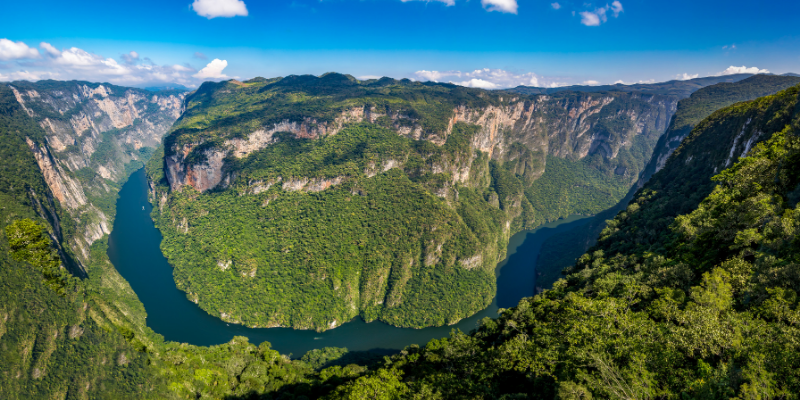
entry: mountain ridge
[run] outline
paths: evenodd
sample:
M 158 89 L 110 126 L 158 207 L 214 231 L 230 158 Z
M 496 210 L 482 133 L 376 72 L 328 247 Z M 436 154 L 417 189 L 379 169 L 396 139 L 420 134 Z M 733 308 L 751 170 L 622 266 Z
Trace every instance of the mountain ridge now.
M 676 106 L 675 97 L 634 93 L 565 93 L 552 96 L 525 96 L 440 84 L 384 79 L 362 82 L 343 74 L 207 83 L 186 98 L 187 109 L 165 139 L 163 160 L 160 152 L 148 169 L 154 184 L 151 196 L 158 225 L 166 237 L 162 248 L 174 267 L 177 285 L 210 314 L 250 326 L 290 326 L 323 331 L 359 315 L 367 321 L 377 319 L 399 326 L 419 327 L 452 323 L 488 305 L 495 291 L 493 269 L 505 255 L 505 244 L 512 233 L 579 212 L 598 212 L 620 198 L 634 181 Z M 417 243 L 401 254 L 377 239 L 395 230 L 371 210 L 382 207 L 392 186 L 399 188 L 392 196 L 407 201 L 396 205 L 396 228 L 410 232 L 426 226 L 411 243 Z M 435 209 L 451 223 L 415 210 Z M 279 210 L 295 210 L 303 219 L 275 213 Z M 184 250 L 204 245 L 203 257 Z M 257 307 L 244 300 L 255 294 L 261 299 Z M 416 318 L 411 310 L 427 309 L 424 319 Z M 244 213 L 263 222 L 253 223 L 238 218 Z M 330 228 L 346 233 L 341 239 L 331 235 Z M 296 284 L 315 277 L 301 292 Z M 232 231 L 242 232 L 233 239 L 221 239 Z M 376 253 L 392 255 L 371 261 Z M 355 216 L 352 221 L 342 218 L 345 212 Z M 334 247 L 318 238 L 331 238 Z

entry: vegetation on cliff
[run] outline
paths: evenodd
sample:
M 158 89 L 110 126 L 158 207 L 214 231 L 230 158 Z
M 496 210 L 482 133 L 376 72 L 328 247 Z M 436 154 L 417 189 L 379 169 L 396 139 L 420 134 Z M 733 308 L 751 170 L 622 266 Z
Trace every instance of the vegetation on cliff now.
M 107 264 L 102 240 L 93 245 L 89 277 L 59 294 L 48 286 L 39 265 L 51 265 L 58 250 L 58 224 L 52 223 L 50 195 L 20 132 L 38 126 L 11 103 L 0 116 L 21 130 L 0 128 L 0 149 L 15 162 L 2 167 L 20 172 L 2 181 L 0 216 L 0 285 L 0 365 L 0 394 L 5 398 L 106 398 L 347 399 L 554 398 L 565 399 L 615 398 L 719 399 L 798 398 L 800 391 L 800 303 L 800 241 L 800 86 L 779 94 L 722 109 L 699 124 L 665 166 L 603 233 L 598 245 L 583 256 L 551 290 L 524 301 L 495 320 L 485 319 L 478 331 L 407 348 L 395 356 L 354 365 L 341 348 L 316 350 L 295 361 L 279 355 L 266 343 L 256 346 L 239 337 L 221 346 L 201 347 L 165 342 L 144 326 L 142 309 L 131 308 Z M 508 175 L 491 162 L 488 173 L 502 187 L 515 188 Z M 54 212 L 63 220 L 70 218 L 55 207 Z M 746 155 L 737 162 L 729 154 Z
M 654 173 L 663 166 L 667 159 L 697 124 L 717 110 L 738 102 L 747 101 L 772 94 L 790 87 L 800 82 L 800 78 L 789 76 L 757 75 L 734 83 L 721 83 L 703 88 L 692 94 L 689 98 L 681 100 L 666 132 L 661 136 L 650 160 L 640 174 L 638 185 L 642 185 L 649 180 Z M 601 231 L 606 227 L 606 221 L 612 219 L 619 212 L 625 209 L 638 188 L 634 186 L 620 203 L 594 217 L 587 226 L 555 235 L 545 243 L 537 264 L 538 281 L 537 286 L 547 288 L 561 276 L 561 271 L 572 264 L 590 247 L 594 244 Z M 692 179 L 698 181 L 707 180 L 717 172 L 710 169 L 703 171 L 695 170 L 692 174 Z M 732 135 L 737 132 L 728 132 Z
M 677 101 L 671 97 L 622 93 L 600 94 L 571 93 L 529 97 L 442 84 L 382 79 L 362 82 L 341 74 L 207 83 L 187 97 L 185 111 L 146 170 L 154 183 L 155 221 L 165 236 L 162 249 L 174 267 L 177 286 L 211 315 L 251 326 L 286 326 L 324 330 L 359 316 L 368 321 L 377 319 L 397 326 L 418 327 L 451 324 L 489 305 L 495 290 L 494 266 L 503 258 L 508 237 L 515 232 L 576 213 L 589 214 L 608 208 L 623 196 L 645 164 Z
M 101 399 L 175 399 L 220 398 L 232 395 L 245 397 L 252 393 L 269 393 L 286 398 L 316 398 L 367 370 L 352 363 L 371 364 L 375 356 L 355 357 L 344 349 L 322 349 L 311 352 L 305 361 L 289 359 L 270 349 L 268 342 L 256 347 L 240 336 L 221 346 L 202 347 L 166 342 L 146 326 L 144 308 L 130 288 L 109 263 L 104 239 L 94 242 L 87 262 L 88 278 L 79 280 L 66 271 L 69 249 L 65 246 L 75 222 L 53 197 L 25 141 L 26 137 L 40 140 L 45 132 L 21 107 L 8 87 L 0 87 L 0 184 L 0 353 L 0 399 L 96 398 Z
M 321 329 L 337 326 L 360 314 L 367 321 L 378 319 L 400 326 L 418 327 L 453 323 L 489 305 L 496 289 L 493 267 L 504 255 L 509 219 L 499 208 L 502 203 L 520 201 L 519 189 L 490 186 L 488 157 L 473 153 L 466 143 L 473 130 L 459 123 L 444 147 L 404 138 L 387 129 L 368 124 L 347 127 L 336 135 L 317 140 L 287 138 L 240 162 L 237 181 L 231 189 L 201 195 L 190 187 L 172 194 L 159 215 L 158 226 L 166 235 L 161 249 L 174 265 L 176 283 L 207 311 L 230 321 L 259 326 L 290 326 Z M 432 162 L 453 163 L 472 157 L 483 158 L 483 166 L 473 163 L 474 182 L 484 181 L 485 187 L 449 186 L 452 178 L 445 173 L 433 174 L 425 171 Z M 314 181 L 329 182 L 326 190 L 289 190 L 290 185 L 312 185 Z M 443 199 L 432 194 L 443 191 Z
M 539 398 L 584 399 L 593 398 L 796 399 L 800 390 L 800 311 L 797 294 L 800 289 L 800 244 L 797 233 L 800 226 L 800 106 L 798 86 L 776 95 L 722 109 L 701 123 L 662 170 L 637 195 L 627 210 L 617 216 L 595 246 L 568 270 L 568 275 L 543 294 L 524 300 L 495 320 L 488 320 L 472 335 L 457 333 L 447 340 L 433 341 L 423 348 L 409 348 L 379 370 L 340 387 L 331 398 L 355 398 L 379 386 L 382 398 Z M 757 133 L 757 143 L 741 160 L 708 181 L 697 168 L 714 168 L 711 160 L 729 149 L 719 148 L 720 137 L 743 125 Z M 709 159 L 690 160 L 681 156 L 709 154 Z

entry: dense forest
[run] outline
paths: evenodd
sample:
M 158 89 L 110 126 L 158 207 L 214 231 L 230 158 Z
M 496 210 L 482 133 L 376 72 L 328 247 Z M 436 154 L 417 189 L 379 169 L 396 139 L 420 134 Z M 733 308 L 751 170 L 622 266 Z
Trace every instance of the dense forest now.
M 697 124 L 717 110 L 738 102 L 747 101 L 775 93 L 799 83 L 800 78 L 791 76 L 756 75 L 733 83 L 722 83 L 699 89 L 688 98 L 681 100 L 666 132 L 660 137 L 650 160 L 642 171 L 636 184 L 620 202 L 596 215 L 585 227 L 561 233 L 547 240 L 540 255 L 537 265 L 538 281 L 536 286 L 546 288 L 561 277 L 561 271 L 572 264 L 590 247 L 594 244 L 601 231 L 606 227 L 606 222 L 625 209 L 635 193 L 656 172 L 663 167 L 668 158 Z M 704 178 L 709 179 L 715 172 L 710 170 L 705 172 Z
M 543 398 L 576 399 L 602 398 L 625 399 L 796 399 L 800 390 L 800 312 L 797 293 L 800 288 L 800 244 L 797 233 L 800 226 L 800 85 L 777 94 L 717 111 L 697 126 L 652 181 L 636 194 L 633 202 L 608 225 L 597 245 L 579 259 L 549 291 L 523 301 L 496 320 L 486 319 L 478 330 L 469 335 L 454 333 L 449 339 L 433 341 L 423 348 L 409 348 L 382 368 L 337 389 L 330 398 Z M 739 131 L 761 142 L 748 149 L 734 139 Z M 734 164 L 728 156 L 730 149 L 719 144 L 732 142 L 737 152 L 744 148 L 744 157 Z M 709 180 L 701 171 L 728 166 Z
M 379 320 L 396 326 L 417 328 L 452 324 L 488 306 L 495 293 L 495 266 L 503 259 L 511 234 L 574 214 L 594 214 L 615 204 L 626 193 L 644 167 L 678 100 L 671 96 L 636 93 L 562 93 L 549 97 L 485 91 L 446 84 L 389 79 L 359 81 L 347 75 L 334 74 L 206 83 L 186 98 L 186 109 L 148 165 L 157 226 L 166 236 L 161 248 L 173 266 L 176 284 L 204 310 L 226 321 L 261 327 L 288 326 L 322 331 L 359 316 L 367 321 Z
M 42 137 L 41 127 L 21 109 L 8 90 L 0 89 L 0 154 L 3 158 L 0 214 L 0 350 L 0 395 L 4 398 L 49 398 L 384 399 L 488 398 L 517 399 L 657 399 L 796 399 L 800 390 L 800 310 L 798 306 L 800 251 L 800 85 L 777 94 L 726 107 L 700 122 L 658 173 L 634 196 L 634 200 L 604 230 L 596 246 L 583 255 L 549 291 L 524 300 L 497 319 L 484 319 L 476 332 L 459 333 L 382 358 L 334 348 L 318 349 L 293 360 L 270 349 L 269 343 L 251 344 L 239 337 L 224 345 L 203 347 L 167 342 L 144 325 L 144 310 L 108 262 L 102 239 L 92 246 L 88 279 L 77 279 L 62 268 L 68 261 L 59 227 L 70 218 L 54 200 L 24 139 Z M 352 134 L 380 134 L 367 125 Z
M 238 187 L 204 195 L 188 188 L 172 194 L 160 214 L 158 227 L 166 233 L 161 248 L 173 264 L 176 283 L 213 315 L 223 314 L 222 319 L 254 326 L 293 326 L 301 328 L 332 328 L 360 314 L 367 321 L 378 319 L 398 325 L 418 327 L 453 323 L 486 307 L 495 295 L 494 265 L 504 256 L 505 214 L 486 199 L 499 198 L 504 203 L 516 193 L 504 193 L 505 188 L 458 186 L 452 189 L 452 207 L 434 195 L 450 178 L 424 173 L 415 173 L 434 157 L 452 162 L 461 157 L 470 158 L 471 149 L 465 145 L 472 130 L 464 125 L 457 125 L 444 147 L 404 138 L 387 129 L 365 124 L 344 129 L 336 135 L 317 140 L 288 138 L 241 162 Z M 294 176 L 337 182 L 323 191 L 288 191 L 285 177 Z M 387 159 L 404 160 L 404 168 L 391 168 L 369 177 L 363 172 Z M 473 171 L 489 181 L 488 161 L 483 170 Z M 165 221 L 188 221 L 179 227 Z

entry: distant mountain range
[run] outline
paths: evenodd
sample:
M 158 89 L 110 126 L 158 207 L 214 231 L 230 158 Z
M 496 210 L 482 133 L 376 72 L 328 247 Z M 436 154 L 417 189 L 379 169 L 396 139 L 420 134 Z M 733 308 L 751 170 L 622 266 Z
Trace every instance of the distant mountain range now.
M 521 86 L 511 89 L 505 89 L 508 91 L 523 94 L 550 94 L 567 91 L 586 92 L 602 92 L 609 91 L 640 92 L 653 94 L 672 95 L 677 96 L 682 99 L 688 97 L 694 92 L 701 88 L 723 82 L 736 82 L 753 76 L 753 74 L 733 74 L 735 75 L 715 76 L 698 78 L 686 80 L 673 80 L 665 82 L 657 83 L 617 84 L 613 85 L 577 85 L 552 88 L 545 88 L 525 86 Z
M 173 83 L 157 85 L 154 84 L 152 85 L 147 85 L 135 86 L 144 89 L 151 92 L 172 91 L 189 91 L 193 90 L 181 84 Z

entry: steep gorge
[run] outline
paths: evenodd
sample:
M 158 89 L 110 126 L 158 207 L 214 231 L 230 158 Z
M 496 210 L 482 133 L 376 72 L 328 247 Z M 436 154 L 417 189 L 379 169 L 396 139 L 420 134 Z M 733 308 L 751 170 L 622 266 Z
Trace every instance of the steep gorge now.
M 180 116 L 184 94 L 177 92 L 151 93 L 145 90 L 85 82 L 42 81 L 35 83 L 20 81 L 7 84 L 21 107 L 43 130 L 41 137 L 27 137 L 26 142 L 36 161 L 52 194 L 77 225 L 66 227 L 71 230 L 69 247 L 75 251 L 77 268 L 84 269 L 88 260 L 91 244 L 110 233 L 115 210 L 114 205 L 120 185 L 136 167 L 143 166 L 175 120 Z
M 584 229 L 565 232 L 548 239 L 537 265 L 539 279 L 537 285 L 538 289 L 547 288 L 561 276 L 561 270 L 573 264 L 577 258 L 595 244 L 597 238 L 606 226 L 606 222 L 625 209 L 637 190 L 643 187 L 655 173 L 662 169 L 669 158 L 696 126 L 700 122 L 717 110 L 739 102 L 748 101 L 786 89 L 800 82 L 800 78 L 791 76 L 756 75 L 736 82 L 725 82 L 699 89 L 688 98 L 681 100 L 667 130 L 659 139 L 653 151 L 652 157 L 640 174 L 636 183 L 623 200 L 616 205 L 598 214 Z M 746 140 L 733 136 L 720 141 L 716 145 L 731 149 L 725 160 L 729 163 L 735 161 L 735 156 L 748 149 L 747 142 L 751 147 L 756 139 L 749 138 Z M 712 172 L 705 172 L 703 176 L 710 179 Z M 726 166 L 717 165 L 717 171 Z M 736 149 L 744 143 L 746 148 Z M 715 164 L 721 164 L 721 160 L 716 160 Z
M 619 200 L 638 175 L 676 108 L 675 96 L 617 92 L 597 93 L 566 93 L 532 96 L 388 79 L 361 82 L 343 75 L 329 74 L 318 78 L 308 76 L 207 83 L 186 99 L 187 108 L 165 140 L 163 162 L 160 153 L 149 166 L 158 227 L 166 235 L 162 248 L 175 269 L 176 284 L 206 311 L 225 320 L 252 326 L 287 326 L 324 331 L 359 315 L 367 321 L 377 319 L 399 326 L 417 327 L 450 324 L 487 306 L 494 295 L 494 266 L 502 259 L 510 234 L 577 212 L 598 212 Z

